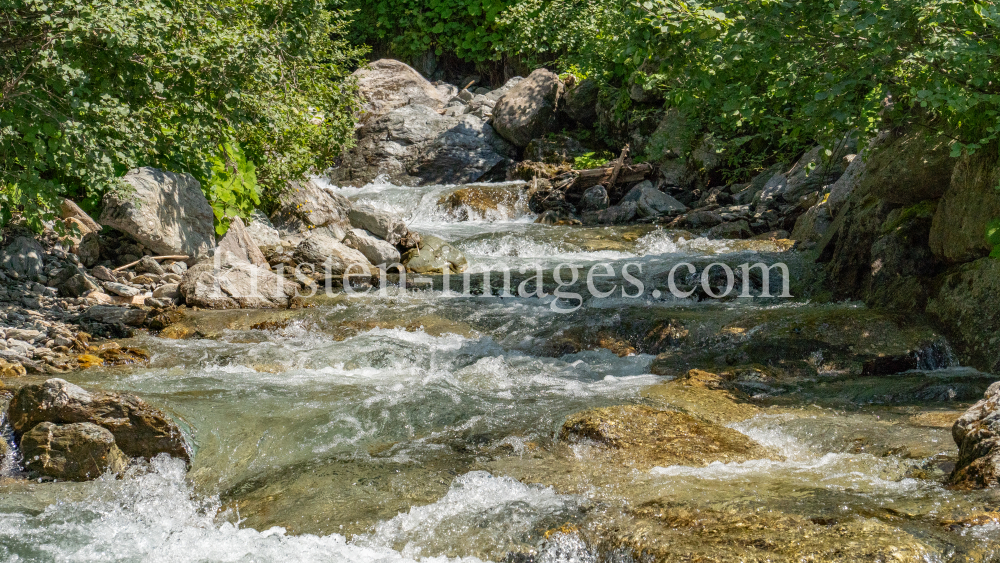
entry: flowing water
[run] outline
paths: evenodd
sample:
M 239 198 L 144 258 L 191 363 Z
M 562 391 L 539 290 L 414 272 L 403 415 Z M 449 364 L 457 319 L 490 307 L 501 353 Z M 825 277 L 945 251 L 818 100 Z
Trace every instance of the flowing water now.
M 595 228 L 537 225 L 522 202 L 484 215 L 465 209 L 460 218 L 437 203 L 457 186 L 405 187 L 377 184 L 339 193 L 402 214 L 413 230 L 442 237 L 466 253 L 472 272 L 542 268 L 549 274 L 559 264 L 611 264 L 617 274 L 628 261 L 637 264 L 636 276 L 661 295 L 586 297 L 571 314 L 554 311 L 553 296 L 520 298 L 487 291 L 462 296 L 431 287 L 319 298 L 312 308 L 257 317 L 247 312 L 204 313 L 204 338 L 174 340 L 141 335 L 130 342 L 153 354 L 149 367 L 89 369 L 66 377 L 87 388 L 132 391 L 174 415 L 195 450 L 192 467 L 165 458 L 92 483 L 38 483 L 8 478 L 16 472 L 8 463 L 0 477 L 0 561 L 634 561 L 644 548 L 648 558 L 684 561 L 803 560 L 860 560 L 985 561 L 1000 558 L 1000 523 L 988 516 L 999 500 L 995 493 L 949 491 L 941 484 L 956 453 L 949 422 L 984 390 L 991 377 L 942 361 L 877 382 L 845 376 L 836 354 L 843 342 L 809 352 L 794 337 L 760 342 L 769 334 L 802 335 L 803 342 L 857 338 L 850 349 L 887 349 L 934 337 L 930 329 L 893 323 L 854 304 L 811 304 L 808 299 L 683 300 L 668 294 L 665 275 L 678 261 L 731 263 L 785 261 L 794 278 L 809 268 L 775 242 L 711 241 L 648 226 Z M 744 381 L 746 390 L 757 393 L 762 414 L 727 425 L 779 453 L 781 461 L 622 469 L 559 442 L 557 435 L 567 415 L 597 407 L 650 401 L 645 390 L 669 378 L 650 374 L 654 353 L 672 349 L 680 364 L 719 361 L 728 353 L 766 354 L 788 368 L 788 377 Z M 686 336 L 645 346 L 642 336 L 666 318 Z M 863 324 L 846 337 L 835 330 Z

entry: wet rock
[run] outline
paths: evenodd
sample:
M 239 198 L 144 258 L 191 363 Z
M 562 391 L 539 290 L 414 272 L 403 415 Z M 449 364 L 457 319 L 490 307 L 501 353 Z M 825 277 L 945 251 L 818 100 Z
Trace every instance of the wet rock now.
M 238 217 L 232 217 L 227 235 L 218 243 L 216 254 L 221 256 L 224 262 L 235 260 L 247 262 L 260 267 L 268 267 L 268 262 L 259 248 L 257 243 L 249 234 L 242 220 Z
M 0 268 L 7 270 L 18 279 L 31 280 L 37 280 L 45 270 L 45 252 L 41 244 L 29 237 L 20 236 L 0 251 Z
M 959 448 L 959 457 L 954 470 L 949 478 L 949 484 L 962 488 L 976 488 L 997 487 L 1000 483 L 1000 381 L 990 386 L 983 399 L 976 403 L 957 420 L 952 428 L 952 435 Z
M 629 201 L 599 211 L 583 213 L 582 220 L 584 225 L 618 225 L 625 224 L 633 220 L 638 214 L 638 203 L 634 201 Z
M 929 236 L 930 248 L 936 256 L 949 263 L 963 263 L 987 256 L 992 249 L 985 236 L 987 224 L 1000 216 L 1000 193 L 995 189 L 1000 183 L 1000 167 L 998 163 L 996 145 L 978 150 L 973 156 L 964 155 L 958 159 L 950 184 L 937 206 Z
M 401 240 L 407 237 L 409 231 L 402 219 L 387 211 L 370 206 L 361 204 L 351 209 L 349 215 L 350 225 L 356 228 L 365 230 L 393 245 L 399 244 Z
M 350 200 L 322 188 L 312 181 L 304 182 L 289 182 L 287 189 L 280 197 L 278 210 L 270 217 L 275 227 L 283 234 L 295 234 L 322 227 L 329 229 L 340 241 L 351 226 L 347 216 L 351 208 Z
M 586 190 L 581 197 L 580 205 L 581 211 L 600 211 L 609 208 L 609 195 L 603 185 L 596 185 Z
M 258 210 L 253 211 L 246 226 L 246 230 L 250 237 L 257 243 L 259 248 L 264 249 L 277 247 L 281 244 L 280 239 L 280 234 L 274 227 L 266 215 L 262 212 Z
M 584 79 L 571 88 L 567 90 L 563 109 L 569 117 L 581 125 L 590 126 L 597 120 L 597 112 L 596 108 L 600 91 L 599 82 L 595 79 Z
M 1000 305 L 996 298 L 1000 291 L 1000 261 L 992 258 L 984 258 L 960 267 L 942 276 L 937 292 L 927 303 L 927 313 L 942 326 L 956 350 L 963 365 L 970 365 L 991 373 L 1000 373 Z
M 10 362 L 0 358 L 0 377 L 9 378 L 26 376 L 26 370 L 20 363 Z
M 27 385 L 17 391 L 8 409 L 9 420 L 18 438 L 41 423 L 68 424 L 88 422 L 104 428 L 114 434 L 114 441 L 126 456 L 150 459 L 161 453 L 189 461 L 189 455 L 179 428 L 161 412 L 134 395 L 125 393 L 92 393 L 61 379 L 51 379 L 40 385 Z
M 391 244 L 375 237 L 370 233 L 362 229 L 353 229 L 347 233 L 343 243 L 349 247 L 358 250 L 371 264 L 378 265 L 384 264 L 388 267 L 394 264 L 399 263 L 400 257 L 399 251 Z
M 442 239 L 429 235 L 421 235 L 421 243 L 419 247 L 408 251 L 402 258 L 402 262 L 406 267 L 407 271 L 420 274 L 432 274 L 448 272 L 453 273 L 462 273 L 468 266 L 468 262 L 463 254 Z
M 739 432 L 701 420 L 680 412 L 658 410 L 644 405 L 624 405 L 586 411 L 569 416 L 560 431 L 560 439 L 572 443 L 595 443 L 615 451 L 612 455 L 626 464 L 640 469 L 658 466 L 684 465 L 689 466 L 704 466 L 717 461 L 726 463 L 741 462 L 756 459 L 781 459 L 777 455 Z
M 536 218 L 535 223 L 540 224 L 556 226 L 567 226 L 580 225 L 581 221 L 572 213 L 559 208 L 545 211 Z
M 381 59 L 370 63 L 355 72 L 354 77 L 358 80 L 359 90 L 364 101 L 361 121 L 365 122 L 382 116 L 394 109 L 413 104 L 436 109 L 443 107 L 449 98 L 411 67 L 397 60 Z
M 709 238 L 726 239 L 748 239 L 752 237 L 753 233 L 748 222 L 744 220 L 722 223 L 710 229 L 707 234 Z
M 358 274 L 371 272 L 375 270 L 365 255 L 358 250 L 350 247 L 338 240 L 327 231 L 322 229 L 313 232 L 295 249 L 294 256 L 296 261 L 300 264 L 310 264 L 315 271 L 337 277 L 341 276 L 350 269 L 350 273 Z
M 706 230 L 720 225 L 726 221 L 716 212 L 707 210 L 696 210 L 679 217 L 670 224 L 671 228 L 678 228 L 696 230 Z
M 470 220 L 473 216 L 483 218 L 498 214 L 507 217 L 511 216 L 518 208 L 523 206 L 521 199 L 521 189 L 500 186 L 478 185 L 464 187 L 442 197 L 438 200 L 438 205 L 449 213 L 454 218 L 461 221 Z
M 704 420 L 718 424 L 727 424 L 747 420 L 761 413 L 761 409 L 750 403 L 749 397 L 743 392 L 739 390 L 731 374 L 718 374 L 696 369 L 691 370 L 674 380 L 652 386 L 643 390 L 642 396 L 665 408 L 675 409 Z M 665 370 L 658 369 L 655 359 L 650 372 L 665 375 L 673 375 L 673 371 L 669 368 Z
M 42 422 L 23 435 L 20 444 L 26 469 L 32 474 L 67 481 L 85 481 L 95 479 L 106 473 L 121 473 L 129 461 L 115 443 L 115 437 L 106 429 L 91 423 L 79 423 L 59 425 L 48 422 Z
M 149 167 L 143 167 L 131 171 L 122 178 L 131 188 L 130 193 L 120 195 L 110 192 L 104 196 L 104 210 L 100 218 L 100 223 L 126 233 L 153 252 L 164 255 L 185 255 L 195 260 L 208 254 L 215 246 L 214 213 L 203 193 L 199 182 L 187 174 L 176 174 Z
M 563 83 L 556 74 L 544 69 L 537 69 L 511 89 L 498 100 L 493 112 L 493 125 L 499 135 L 519 147 L 526 147 L 531 140 L 542 136 L 553 127 L 556 111 L 559 107 L 563 91 Z
M 644 181 L 632 188 L 624 197 L 619 204 L 620 205 L 630 202 L 636 202 L 638 216 L 647 218 L 678 214 L 687 211 L 687 207 L 671 196 L 656 190 L 650 181 Z

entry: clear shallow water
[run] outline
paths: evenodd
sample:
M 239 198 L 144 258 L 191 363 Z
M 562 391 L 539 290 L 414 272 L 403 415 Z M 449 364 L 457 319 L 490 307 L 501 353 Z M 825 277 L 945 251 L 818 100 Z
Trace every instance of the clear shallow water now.
M 256 330 L 231 322 L 206 339 L 172 340 L 143 336 L 132 342 L 153 353 L 149 367 L 87 370 L 66 377 L 86 387 L 134 392 L 169 411 L 180 422 L 196 452 L 189 472 L 176 460 L 161 459 L 122 478 L 82 484 L 0 483 L 0 561 L 498 561 L 512 553 L 533 553 L 536 561 L 598 561 L 593 526 L 654 498 L 697 510 L 787 514 L 822 522 L 871 520 L 926 540 L 936 551 L 928 560 L 961 560 L 973 544 L 991 547 L 1000 537 L 996 523 L 947 529 L 941 521 L 992 509 L 1000 500 L 994 494 L 949 491 L 941 486 L 941 467 L 955 451 L 947 428 L 914 423 L 913 414 L 887 406 L 845 411 L 812 406 L 782 407 L 730 427 L 782 454 L 784 461 L 753 461 L 696 468 L 675 466 L 620 473 L 604 471 L 579 452 L 561 450 L 555 436 L 567 415 L 594 407 L 641 402 L 643 389 L 665 379 L 649 373 L 652 354 L 617 354 L 603 348 L 568 351 L 552 344 L 577 332 L 632 323 L 641 309 L 672 314 L 678 303 L 652 300 L 594 299 L 573 315 L 554 314 L 545 298 L 445 297 L 434 291 L 392 291 L 325 301 L 272 328 Z M 468 255 L 473 268 L 490 269 L 504 259 L 516 264 L 642 260 L 653 276 L 676 259 L 742 260 L 759 256 L 731 242 L 679 239 L 667 231 L 540 226 L 523 211 L 458 222 L 437 207 L 437 201 L 456 187 L 401 188 L 377 185 L 341 191 L 347 196 L 406 213 L 412 228 L 449 239 Z M 680 311 L 699 321 L 687 330 L 711 334 L 744 315 L 793 316 L 827 311 L 797 299 L 789 304 L 707 303 Z M 754 337 L 734 330 L 734 343 Z

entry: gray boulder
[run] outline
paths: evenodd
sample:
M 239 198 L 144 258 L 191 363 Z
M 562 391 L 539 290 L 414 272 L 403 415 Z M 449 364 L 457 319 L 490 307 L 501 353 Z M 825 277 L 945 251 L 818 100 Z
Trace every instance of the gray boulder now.
M 359 251 L 371 264 L 380 265 L 392 266 L 400 261 L 400 255 L 398 251 L 395 247 L 384 240 L 374 237 L 371 233 L 362 229 L 352 229 L 347 235 L 344 240 L 345 245 Z
M 832 184 L 830 188 L 830 192 L 827 202 L 832 215 L 836 215 L 844 204 L 848 201 L 858 186 L 865 170 L 865 157 L 861 154 L 856 155 L 849 155 L 844 159 L 848 163 L 844 172 L 837 181 Z
M 185 274 L 178 288 L 187 305 L 213 309 L 252 308 L 282 308 L 288 306 L 291 298 L 296 294 L 297 286 L 272 272 L 268 267 L 257 266 L 248 261 L 239 259 L 230 254 L 228 261 L 205 260 L 190 268 Z
M 628 201 L 599 211 L 583 213 L 582 219 L 583 225 L 616 225 L 625 224 L 631 221 L 637 216 L 638 210 L 638 203 L 635 201 Z
M 269 268 L 268 262 L 259 248 L 257 242 L 251 237 L 242 220 L 238 216 L 231 219 L 229 230 L 224 238 L 220 241 L 215 254 L 221 256 L 222 261 L 226 262 L 234 260 L 249 262 L 254 265 Z
M 423 274 L 443 274 L 446 270 L 450 273 L 462 273 L 468 266 L 467 260 L 461 252 L 442 239 L 429 235 L 421 235 L 421 243 L 419 247 L 409 250 L 401 259 L 408 272 Z
M 282 234 L 295 234 L 322 227 L 329 229 L 342 239 L 349 228 L 348 212 L 351 208 L 351 202 L 344 197 L 324 189 L 311 180 L 303 182 L 289 182 L 288 187 L 279 199 L 279 207 L 271 218 L 274 225 Z
M 131 170 L 122 180 L 132 188 L 129 192 L 120 194 L 109 193 L 104 196 L 104 210 L 100 218 L 101 224 L 112 227 L 128 234 L 147 248 L 158 254 L 169 255 L 187 255 L 193 261 L 209 254 L 215 245 L 214 213 L 203 193 L 199 182 L 187 174 L 176 174 L 149 167 Z
M 402 240 L 408 237 L 409 231 L 402 219 L 387 211 L 381 210 L 369 205 L 361 204 L 352 208 L 349 214 L 350 223 L 353 227 L 365 230 L 393 245 L 397 245 Z
M 562 82 L 556 74 L 544 69 L 538 69 L 503 95 L 499 100 L 493 110 L 493 126 L 500 135 L 518 147 L 526 147 L 531 140 L 542 136 L 551 130 L 555 122 L 556 111 L 559 109 L 564 87 Z
M 260 249 L 274 248 L 281 245 L 280 234 L 264 213 L 259 210 L 254 210 L 250 217 L 245 229 L 250 236 L 257 244 Z
M 161 453 L 187 460 L 191 459 L 179 428 L 165 414 L 134 395 L 126 393 L 92 393 L 61 379 L 50 379 L 41 384 L 27 385 L 17 391 L 8 408 L 8 418 L 18 440 L 41 423 L 48 422 L 56 424 L 92 423 L 109 431 L 114 437 L 114 442 L 126 456 L 150 459 Z
M 81 423 L 58 425 L 48 422 L 42 422 L 23 435 L 20 444 L 26 469 L 32 474 L 67 481 L 86 481 L 95 479 L 106 473 L 120 473 L 125 469 L 128 459 L 117 446 L 113 434 L 106 429 L 91 423 Z
M 645 218 L 684 213 L 688 208 L 671 196 L 655 189 L 650 181 L 643 181 L 629 191 L 619 204 L 630 202 L 635 202 L 637 206 L 637 215 Z
M 997 487 L 1000 483 L 1000 381 L 989 386 L 984 398 L 967 410 L 955 423 L 952 428 L 953 438 L 959 448 L 959 458 L 953 471 L 949 477 L 949 484 L 962 488 L 976 488 Z
M 298 264 L 310 264 L 315 271 L 335 277 L 341 276 L 349 270 L 352 274 L 371 273 L 375 271 L 368 259 L 362 252 L 343 243 L 325 229 L 319 229 L 310 233 L 298 246 L 294 252 L 294 258 Z
M 409 105 L 422 105 L 434 109 L 442 108 L 450 97 L 430 83 L 411 67 L 397 60 L 381 59 L 370 63 L 355 72 L 353 76 L 357 79 L 360 93 L 364 101 L 361 122 L 375 119 L 395 109 Z
M 117 325 L 139 327 L 144 323 L 147 315 L 144 310 L 118 306 L 102 305 L 93 305 L 81 317 L 81 322 L 99 323 L 109 325 Z
M 13 274 L 18 279 L 36 280 L 44 270 L 44 249 L 37 241 L 29 237 L 19 236 L 0 253 L 0 267 Z
M 396 184 L 407 185 L 434 183 L 462 183 L 503 178 L 516 150 L 480 117 L 465 113 L 453 116 L 439 114 L 435 109 L 421 105 L 412 105 L 399 108 L 368 122 L 357 131 L 358 142 L 356 147 L 344 155 L 341 166 L 330 171 L 331 180 L 339 184 L 363 185 L 383 175 Z
M 600 184 L 587 189 L 582 195 L 580 203 L 580 207 L 582 211 L 600 211 L 609 207 L 609 196 L 604 186 Z
M 569 117 L 580 124 L 588 126 L 596 122 L 597 116 L 596 109 L 600 90 L 598 81 L 594 79 L 586 79 L 581 81 L 567 91 L 565 97 L 564 110 Z

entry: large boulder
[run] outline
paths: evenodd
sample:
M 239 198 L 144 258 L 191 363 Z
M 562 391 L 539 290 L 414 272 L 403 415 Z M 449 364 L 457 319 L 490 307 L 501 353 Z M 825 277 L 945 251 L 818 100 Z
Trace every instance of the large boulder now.
M 552 129 L 563 94 L 563 83 L 556 74 L 544 69 L 538 69 L 506 93 L 497 103 L 493 111 L 493 126 L 502 137 L 519 147 L 526 147 L 532 139 L 540 137 Z
M 1000 483 L 1000 381 L 991 385 L 985 393 L 985 397 L 970 408 L 956 421 L 952 428 L 953 438 L 959 448 L 959 457 L 955 467 L 949 478 L 949 484 L 965 489 L 976 488 L 997 487 Z
M 106 429 L 114 436 L 114 441 L 126 456 L 150 459 L 162 453 L 189 461 L 189 454 L 180 430 L 165 414 L 134 395 L 126 393 L 92 393 L 61 379 L 51 379 L 41 384 L 27 385 L 17 391 L 8 408 L 8 419 L 18 439 L 43 422 L 58 424 L 91 423 Z
M 249 233 L 242 220 L 238 216 L 231 219 L 229 230 L 224 238 L 220 241 L 215 253 L 220 256 L 223 261 L 228 262 L 234 260 L 249 262 L 255 266 L 268 267 L 268 262 L 259 248 L 258 244 Z
M 936 294 L 928 302 L 927 313 L 944 328 L 963 365 L 969 365 L 991 373 L 1000 373 L 1000 302 L 996 297 L 1000 292 L 1000 260 L 984 258 L 961 266 L 942 277 Z
M 353 76 L 357 79 L 360 93 L 364 101 L 361 121 L 368 121 L 379 117 L 395 109 L 409 105 L 422 105 L 434 109 L 442 108 L 449 99 L 447 95 L 425 79 L 413 68 L 399 61 L 390 59 L 382 59 L 370 63 L 355 72 Z
M 289 182 L 286 190 L 280 196 L 278 209 L 271 215 L 271 221 L 280 233 L 285 235 L 301 233 L 313 229 L 324 227 L 332 231 L 340 240 L 345 236 L 350 227 L 348 216 L 352 203 L 344 197 L 323 188 L 311 180 L 301 182 Z
M 126 233 L 155 253 L 166 255 L 185 255 L 195 260 L 208 255 L 215 245 L 214 213 L 204 194 L 198 181 L 189 174 L 177 174 L 149 167 L 143 167 L 128 172 L 122 179 L 131 189 L 125 193 L 110 192 L 103 197 L 104 209 L 100 218 L 100 223 Z
M 848 165 L 846 156 L 856 151 L 856 138 L 848 137 L 831 150 L 832 155 L 827 155 L 825 147 L 817 146 L 806 152 L 788 172 L 773 176 L 764 187 L 760 197 L 760 205 L 758 211 L 776 207 L 783 203 L 795 203 L 803 196 L 823 190 L 827 186 L 834 184 L 844 173 Z
M 578 123 L 588 127 L 595 123 L 597 118 L 597 112 L 596 108 L 600 91 L 599 82 L 595 79 L 586 79 L 579 82 L 574 86 L 567 90 L 563 109 L 569 117 Z
M 949 187 L 939 202 L 930 233 L 930 246 L 935 255 L 950 263 L 968 262 L 988 255 L 992 249 L 985 236 L 987 223 L 1000 217 L 1000 192 L 996 189 L 1000 182 L 1000 168 L 998 162 L 996 145 L 977 151 L 973 156 L 965 155 L 958 159 Z
M 949 187 L 957 159 L 951 157 L 952 139 L 923 128 L 912 129 L 881 135 L 875 144 L 868 149 L 864 172 L 856 189 L 858 198 L 873 196 L 882 201 L 900 206 L 910 206 L 922 201 L 940 198 Z
M 297 286 L 274 273 L 266 266 L 258 266 L 229 253 L 225 260 L 204 260 L 187 270 L 178 288 L 187 305 L 213 309 L 252 308 L 282 308 L 288 306 L 292 297 L 296 294 Z
M 929 294 L 928 280 L 938 271 L 940 263 L 932 253 L 927 241 L 935 211 L 934 202 L 923 202 L 908 208 L 892 210 L 881 228 L 881 236 L 871 246 L 871 271 L 864 297 L 866 303 L 869 307 L 896 310 L 924 310 Z
M 400 256 L 399 252 L 395 247 L 384 240 L 377 238 L 367 231 L 362 229 L 352 229 L 347 235 L 344 240 L 345 245 L 359 251 L 371 264 L 378 265 L 384 264 L 388 267 L 400 262 Z
M 848 202 L 860 183 L 866 169 L 864 154 L 858 154 L 856 155 L 849 155 L 844 159 L 848 163 L 844 172 L 837 181 L 831 185 L 827 205 L 829 205 L 831 215 L 834 216 L 838 213 L 844 204 Z
M 647 218 L 684 213 L 688 208 L 671 196 L 655 189 L 650 181 L 645 181 L 636 185 L 624 196 L 619 205 L 629 202 L 635 202 L 637 206 L 637 213 L 640 217 Z
M 100 426 L 88 422 L 59 425 L 48 422 L 41 422 L 23 435 L 20 444 L 25 466 L 29 473 L 66 481 L 85 481 L 95 479 L 106 473 L 121 473 L 129 461 L 117 446 L 114 437 L 110 431 Z
M 15 275 L 18 279 L 34 280 L 41 276 L 45 266 L 44 261 L 45 252 L 41 245 L 31 237 L 20 236 L 15 238 L 13 242 L 4 248 L 0 254 L 0 267 Z
M 265 214 L 259 210 L 255 210 L 250 216 L 246 225 L 246 230 L 249 235 L 257 244 L 260 249 L 268 249 L 275 248 L 281 245 L 280 234 Z
M 468 266 L 467 260 L 461 252 L 442 239 L 429 235 L 421 235 L 421 242 L 418 248 L 410 249 L 401 259 L 408 272 L 424 274 L 462 273 Z
M 310 233 L 296 248 L 294 252 L 294 258 L 298 264 L 310 264 L 314 271 L 323 273 L 333 277 L 340 277 L 349 270 L 352 275 L 375 271 L 367 257 L 360 251 L 348 246 L 324 229 L 319 229 Z
M 360 204 L 351 209 L 349 216 L 350 223 L 353 227 L 365 230 L 393 245 L 397 245 L 409 236 L 409 231 L 402 219 L 394 214 L 367 204 Z
M 433 109 L 422 105 L 410 105 L 396 109 L 368 122 L 357 131 L 358 145 L 344 155 L 341 166 L 329 171 L 331 180 L 339 184 L 363 185 L 381 177 L 400 185 L 410 185 L 432 183 L 467 183 L 482 180 L 503 179 L 516 150 L 481 118 L 471 114 L 453 115 L 442 115 Z

